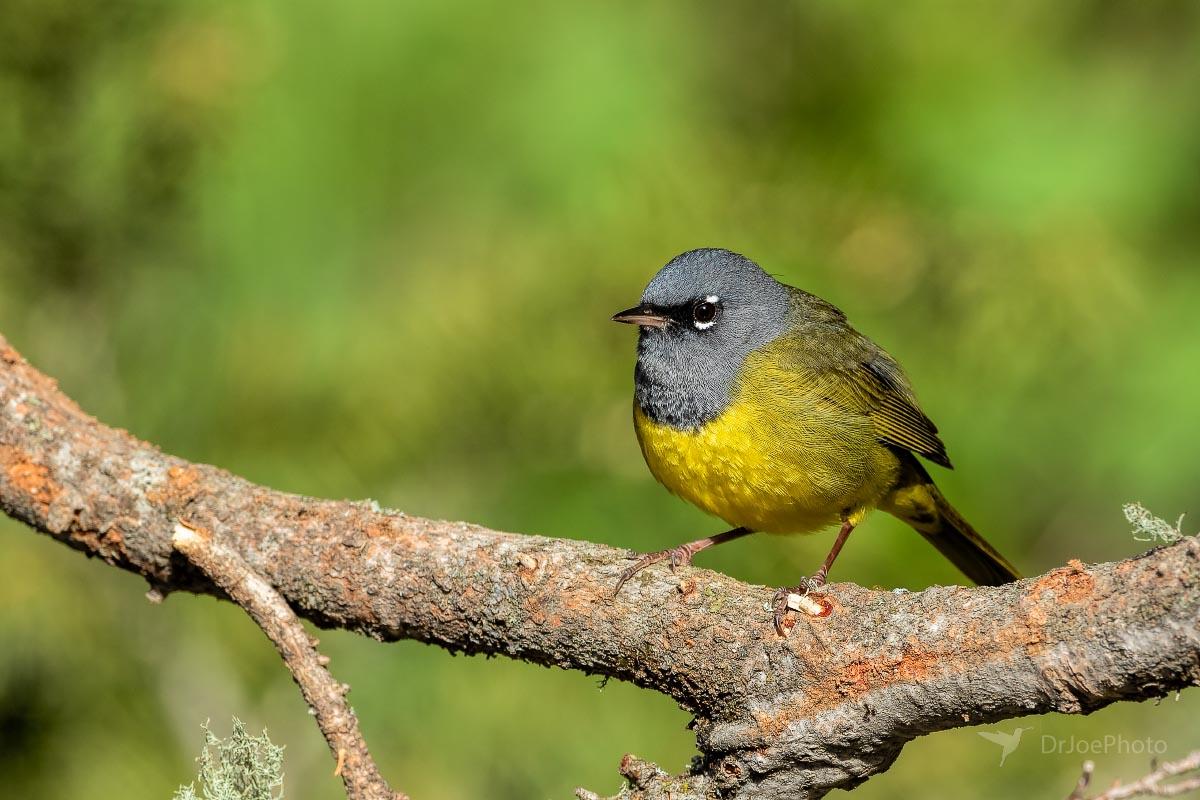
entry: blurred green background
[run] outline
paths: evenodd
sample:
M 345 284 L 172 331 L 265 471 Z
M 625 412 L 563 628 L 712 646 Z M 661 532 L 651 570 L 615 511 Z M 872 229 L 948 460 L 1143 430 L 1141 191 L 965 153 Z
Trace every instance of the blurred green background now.
M 188 458 L 214 463 L 274 487 L 322 496 L 372 499 L 413 513 L 652 550 L 722 527 L 659 489 L 642 465 L 629 421 L 634 333 L 606 319 L 635 301 L 650 274 L 680 250 L 726 245 L 838 305 L 904 362 L 959 469 L 936 474 L 946 493 L 1021 568 L 1034 574 L 1073 558 L 1106 561 L 1140 551 L 1119 511 L 1138 499 L 1164 517 L 1200 510 L 1199 370 L 1200 5 L 1188 2 L 869 3 L 423 3 L 196 0 L 0 1 L 0 332 L 93 414 Z M 323 742 L 274 652 L 241 611 L 208 598 L 173 596 L 161 607 L 143 600 L 144 583 L 0 519 L 0 795 L 162 800 L 192 776 L 206 718 L 222 733 L 235 713 L 285 746 L 289 798 L 341 798 Z M 680 770 L 694 751 L 685 713 L 653 692 L 558 671 L 327 632 L 322 637 L 386 775 L 416 798 L 567 798 L 576 784 L 614 792 L 626 750 Z M 1200 699 L 996 725 L 1034 727 L 1001 770 L 998 748 L 967 728 L 922 739 L 856 796 L 1060 797 L 1073 786 L 1083 755 L 1045 752 L 1045 738 L 1152 737 L 1176 757 L 1200 744 Z M 913 588 L 958 580 L 953 569 L 899 522 L 874 516 L 840 559 L 835 579 Z M 766 586 L 792 583 L 820 560 L 830 539 L 756 537 L 704 554 L 699 563 Z M 1125 748 L 1098 755 L 1098 784 L 1143 773 L 1149 758 Z

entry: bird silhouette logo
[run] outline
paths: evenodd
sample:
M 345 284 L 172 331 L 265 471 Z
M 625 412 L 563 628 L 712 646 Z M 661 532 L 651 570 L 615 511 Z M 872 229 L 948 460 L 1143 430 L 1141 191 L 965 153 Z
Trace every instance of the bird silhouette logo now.
M 979 732 L 979 736 L 1001 747 L 1002 749 L 1000 761 L 1000 766 L 1002 766 L 1009 755 L 1013 753 L 1017 747 L 1024 732 L 1033 729 L 1028 727 L 1017 727 L 1011 733 L 991 732 L 992 731 Z

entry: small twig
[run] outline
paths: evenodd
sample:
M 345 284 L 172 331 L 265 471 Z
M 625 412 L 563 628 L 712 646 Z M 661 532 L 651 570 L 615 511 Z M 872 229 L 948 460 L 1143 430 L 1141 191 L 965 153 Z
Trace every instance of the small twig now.
M 1161 764 L 1139 780 L 1126 784 L 1117 783 L 1107 790 L 1089 798 L 1083 793 L 1091 780 L 1095 765 L 1090 761 L 1084 763 L 1081 775 L 1074 791 L 1068 796 L 1067 800 L 1123 800 L 1136 797 L 1172 797 L 1200 789 L 1200 775 L 1193 775 L 1175 782 L 1167 782 L 1172 778 L 1200 770 L 1200 749 L 1178 760 Z
M 407 800 L 407 796 L 391 789 L 381 775 L 362 737 L 356 717 L 345 701 L 346 687 L 336 681 L 324 666 L 323 658 L 297 616 L 273 587 L 250 567 L 236 551 L 214 539 L 208 531 L 177 522 L 174 529 L 173 546 L 223 590 L 254 619 L 278 650 L 314 715 L 331 751 L 337 759 L 337 771 L 351 800 Z
M 1086 800 L 1085 791 L 1090 783 L 1095 767 L 1094 762 L 1089 760 L 1083 763 L 1080 776 L 1075 787 L 1066 800 Z

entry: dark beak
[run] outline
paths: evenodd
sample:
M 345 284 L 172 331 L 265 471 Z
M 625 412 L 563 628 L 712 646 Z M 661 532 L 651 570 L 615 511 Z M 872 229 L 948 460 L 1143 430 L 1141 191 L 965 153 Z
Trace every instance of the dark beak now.
M 612 317 L 612 321 L 652 328 L 662 328 L 669 324 L 670 318 L 647 304 L 622 311 Z

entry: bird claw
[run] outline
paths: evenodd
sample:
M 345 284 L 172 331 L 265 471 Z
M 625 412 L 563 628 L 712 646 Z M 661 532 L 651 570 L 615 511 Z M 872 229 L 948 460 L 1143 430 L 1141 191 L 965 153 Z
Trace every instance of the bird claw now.
M 685 544 L 673 548 L 642 555 L 631 553 L 629 557 L 638 559 L 635 563 L 626 568 L 620 575 L 612 593 L 612 597 L 616 596 L 627 581 L 639 572 L 652 565 L 664 560 L 668 561 L 670 569 L 674 572 L 679 565 L 690 565 L 694 554 Z
M 775 593 L 772 603 L 774 612 L 773 619 L 775 629 L 781 637 L 786 637 L 785 621 L 789 610 L 789 597 L 794 594 L 807 596 L 820 590 L 826 585 L 826 576 L 820 572 L 813 576 L 804 578 L 798 586 L 781 588 Z M 820 602 L 823 610 L 818 616 L 825 616 L 828 612 L 828 603 Z
M 804 578 L 798 586 L 792 589 L 793 592 L 801 594 L 807 594 L 819 591 L 826 585 L 826 581 L 822 575 L 817 575 Z

